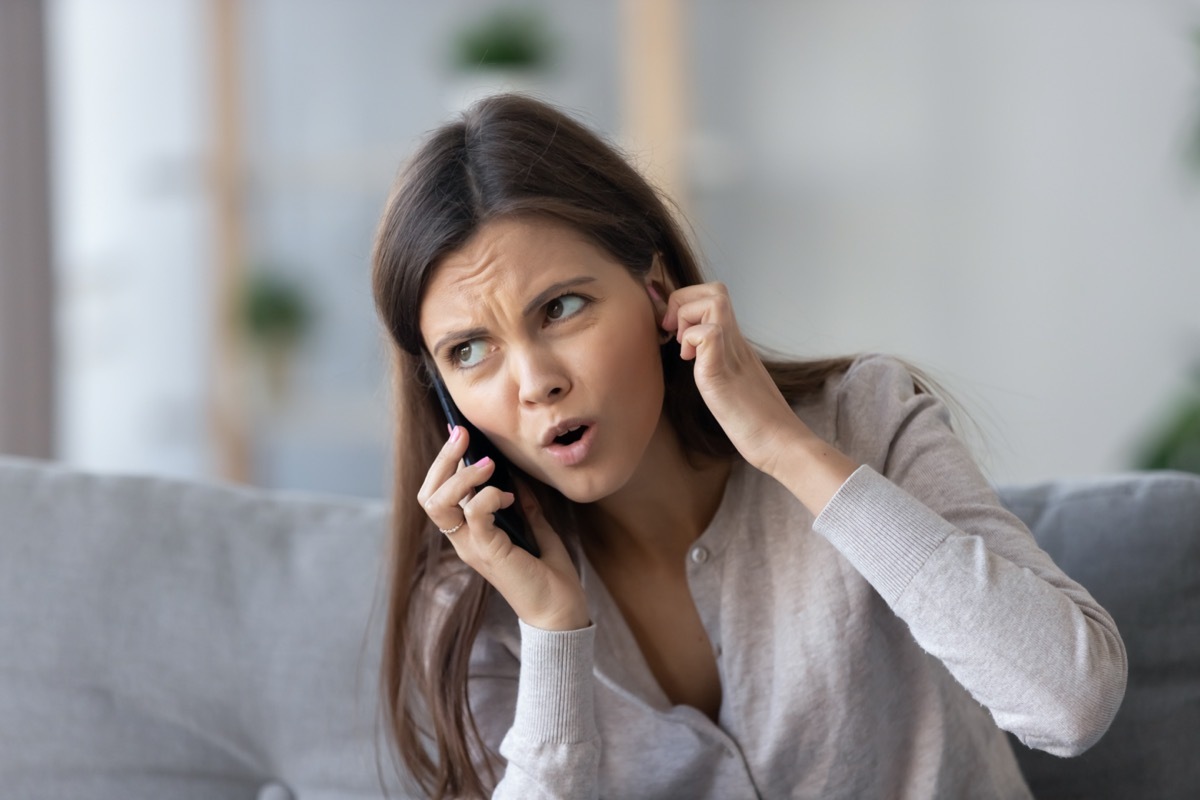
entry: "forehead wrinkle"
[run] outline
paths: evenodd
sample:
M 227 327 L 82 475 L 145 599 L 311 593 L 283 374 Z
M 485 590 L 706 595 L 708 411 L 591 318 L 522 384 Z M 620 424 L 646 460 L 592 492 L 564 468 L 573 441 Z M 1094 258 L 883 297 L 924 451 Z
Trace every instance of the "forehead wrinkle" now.
M 576 263 L 581 269 L 566 271 L 595 273 L 594 260 L 603 258 L 594 244 L 566 225 L 535 219 L 499 219 L 485 224 L 459 249 L 450 253 L 435 267 L 420 310 L 420 327 L 427 346 L 449 332 L 491 327 L 495 323 L 522 315 L 525 299 L 560 272 L 550 265 Z M 429 299 L 434 295 L 428 290 L 436 290 L 439 308 L 438 324 L 433 336 L 426 337 L 426 324 L 431 324 Z M 621 268 L 631 279 L 635 276 Z
M 431 286 L 435 290 L 441 306 L 435 336 L 430 339 L 442 338 L 438 331 L 457 331 L 478 328 L 490 328 L 496 320 L 504 318 L 506 310 L 513 309 L 516 316 L 520 315 L 523 278 L 518 274 L 519 270 L 507 269 L 500 263 L 501 253 L 493 252 L 482 258 L 465 257 L 462 253 L 454 254 L 436 270 Z M 428 302 L 422 304 L 422 318 L 430 311 Z M 494 251 L 498 248 L 488 247 Z

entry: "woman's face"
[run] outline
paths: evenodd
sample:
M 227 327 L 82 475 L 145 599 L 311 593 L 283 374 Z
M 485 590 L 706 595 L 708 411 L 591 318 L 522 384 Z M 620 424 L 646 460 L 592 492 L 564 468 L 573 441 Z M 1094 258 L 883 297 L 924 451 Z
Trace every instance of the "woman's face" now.
M 593 502 L 616 492 L 634 475 L 659 425 L 668 425 L 662 412 L 664 391 L 655 309 L 645 286 L 652 276 L 638 277 L 566 224 L 535 218 L 505 218 L 487 223 L 462 248 L 445 258 L 433 271 L 420 310 L 421 336 L 457 406 L 518 467 L 577 502 Z

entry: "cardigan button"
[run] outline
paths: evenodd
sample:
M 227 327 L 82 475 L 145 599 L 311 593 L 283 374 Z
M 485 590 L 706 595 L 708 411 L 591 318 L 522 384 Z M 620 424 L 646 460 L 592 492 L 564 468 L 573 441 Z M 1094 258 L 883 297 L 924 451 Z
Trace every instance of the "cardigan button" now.
M 697 564 L 702 564 L 708 561 L 709 556 L 709 552 L 704 546 L 697 546 L 692 549 L 690 555 L 692 561 Z

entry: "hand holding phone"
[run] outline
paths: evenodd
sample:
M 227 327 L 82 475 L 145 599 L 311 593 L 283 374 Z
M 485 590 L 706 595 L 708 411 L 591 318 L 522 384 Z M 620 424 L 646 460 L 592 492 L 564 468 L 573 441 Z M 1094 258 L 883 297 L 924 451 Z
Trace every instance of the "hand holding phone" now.
M 462 461 L 469 466 L 486 457 L 491 458 L 495 464 L 492 474 L 484 484 L 494 486 L 502 491 L 516 494 L 516 489 L 509 471 L 509 462 L 500 452 L 457 408 L 439 376 L 431 369 L 434 387 L 448 424 L 466 428 L 469 435 L 468 447 Z M 498 509 L 494 515 L 494 524 L 508 535 L 511 541 L 535 557 L 540 557 L 540 551 L 517 502 L 506 508 Z

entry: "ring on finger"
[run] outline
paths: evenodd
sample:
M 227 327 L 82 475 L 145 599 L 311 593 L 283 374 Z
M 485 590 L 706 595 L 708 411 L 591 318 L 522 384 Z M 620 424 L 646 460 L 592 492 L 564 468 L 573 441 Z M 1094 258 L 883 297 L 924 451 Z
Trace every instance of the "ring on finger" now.
M 464 519 L 463 521 L 451 528 L 445 529 L 439 528 L 439 530 L 442 534 L 449 535 L 454 533 L 464 526 L 467 521 Z

